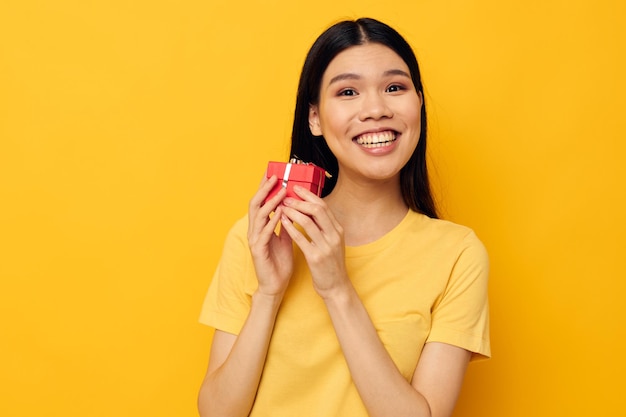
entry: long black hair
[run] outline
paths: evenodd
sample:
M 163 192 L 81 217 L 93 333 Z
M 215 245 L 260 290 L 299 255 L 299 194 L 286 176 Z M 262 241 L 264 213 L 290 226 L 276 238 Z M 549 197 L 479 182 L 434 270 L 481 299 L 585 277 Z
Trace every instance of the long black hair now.
M 307 162 L 312 162 L 328 171 L 333 177 L 327 179 L 322 196 L 330 194 L 336 184 L 339 173 L 338 161 L 324 139 L 313 137 L 309 125 L 309 106 L 318 104 L 321 83 L 325 70 L 333 59 L 341 52 L 350 47 L 370 43 L 377 43 L 387 46 L 398 54 L 408 66 L 414 86 L 424 100 L 423 88 L 417 59 L 411 47 L 397 31 L 382 22 L 369 18 L 361 18 L 353 21 L 342 21 L 330 27 L 317 38 L 306 57 L 299 82 L 291 142 L 291 155 Z M 426 162 L 427 125 L 425 101 L 421 108 L 421 128 L 419 140 L 415 150 L 407 163 L 400 171 L 401 191 L 405 202 L 409 208 L 433 218 L 437 218 L 437 210 L 432 196 Z

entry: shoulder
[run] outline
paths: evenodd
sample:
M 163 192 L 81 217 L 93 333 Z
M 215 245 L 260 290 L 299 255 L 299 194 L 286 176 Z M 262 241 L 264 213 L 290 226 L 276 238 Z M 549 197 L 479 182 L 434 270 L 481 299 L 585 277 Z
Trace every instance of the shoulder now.
M 224 242 L 224 255 L 227 255 L 232 252 L 242 250 L 247 251 L 248 249 L 247 233 L 248 227 L 248 215 L 246 214 L 234 222 L 229 229 Z
M 245 214 L 245 215 L 236 220 L 232 225 L 229 231 L 229 234 L 240 235 L 244 234 L 244 237 L 247 233 L 248 227 L 248 214 Z
M 420 240 L 428 242 L 436 246 L 446 246 L 444 247 L 454 246 L 460 249 L 475 246 L 484 249 L 484 245 L 472 228 L 448 220 L 431 218 L 422 214 L 414 212 L 410 212 L 405 232 L 407 235 Z
M 247 236 L 248 224 L 248 214 L 245 215 L 236 220 L 231 226 L 229 230 L 227 235 L 227 239 L 232 238 L 238 238 Z
M 487 271 L 489 267 L 489 257 L 485 246 L 474 231 L 469 227 L 452 222 L 448 220 L 434 219 L 418 213 L 412 213 L 399 244 L 412 249 L 430 261 L 453 269 L 464 268 L 477 268 Z

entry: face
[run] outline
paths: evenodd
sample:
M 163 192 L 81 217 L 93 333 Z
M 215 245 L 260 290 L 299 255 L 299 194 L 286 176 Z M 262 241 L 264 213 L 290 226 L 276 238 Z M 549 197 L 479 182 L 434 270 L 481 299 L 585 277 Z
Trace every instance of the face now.
M 408 67 L 401 57 L 391 49 L 381 44 L 369 43 L 348 48 L 339 54 L 331 61 L 322 78 L 319 103 L 310 107 L 309 122 L 312 133 L 317 136 L 323 135 L 339 164 L 340 180 L 370 181 L 398 179 L 401 168 L 406 164 L 418 144 L 420 132 L 420 114 L 422 99 L 412 81 Z

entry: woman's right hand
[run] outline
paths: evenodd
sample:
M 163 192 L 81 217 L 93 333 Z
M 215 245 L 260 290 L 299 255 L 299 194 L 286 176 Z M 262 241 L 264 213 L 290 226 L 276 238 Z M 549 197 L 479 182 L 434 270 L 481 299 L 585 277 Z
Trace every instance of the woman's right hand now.
M 293 271 L 293 255 L 292 240 L 286 232 L 276 233 L 276 229 L 282 214 L 282 201 L 286 195 L 286 191 L 283 187 L 274 197 L 263 203 L 266 198 L 278 180 L 276 176 L 263 180 L 258 190 L 249 203 L 249 210 L 248 241 L 255 268 L 258 281 L 258 292 L 265 295 L 282 297 L 287 287 Z
M 277 182 L 277 178 L 273 177 L 268 180 L 264 179 L 249 204 L 248 242 L 258 281 L 258 288 L 253 296 L 248 315 L 239 333 L 236 335 L 217 329 L 213 339 L 207 372 L 199 394 L 198 405 L 201 416 L 248 416 L 254 404 L 279 308 L 293 270 L 293 250 L 292 241 L 287 232 L 275 234 L 284 208 L 281 203 L 287 192 L 282 188 L 278 194 L 264 203 L 265 199 Z

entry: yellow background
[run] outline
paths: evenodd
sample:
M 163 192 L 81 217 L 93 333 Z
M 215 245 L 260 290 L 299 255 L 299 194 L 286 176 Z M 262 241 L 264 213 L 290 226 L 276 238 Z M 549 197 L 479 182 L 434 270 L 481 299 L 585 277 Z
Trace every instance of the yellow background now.
M 492 262 L 491 284 L 493 360 L 471 365 L 455 417 L 617 415 L 622 406 L 625 344 L 624 217 L 626 70 L 626 8 L 621 0 L 553 1 L 335 1 L 165 1 L 3 0 L 0 4 L 0 416 L 194 416 L 196 392 L 205 370 L 211 333 L 196 320 L 228 227 L 246 211 L 247 201 L 259 183 L 268 159 L 286 159 L 296 83 L 305 52 L 319 32 L 343 17 L 374 16 L 395 26 L 414 45 L 422 66 L 430 115 L 430 141 L 437 193 L 445 217 L 474 228 L 488 247 Z

